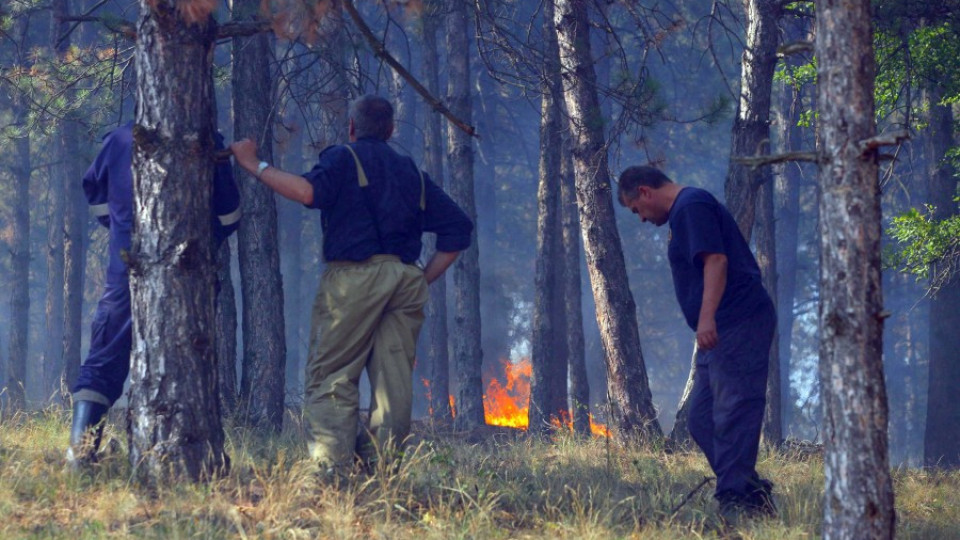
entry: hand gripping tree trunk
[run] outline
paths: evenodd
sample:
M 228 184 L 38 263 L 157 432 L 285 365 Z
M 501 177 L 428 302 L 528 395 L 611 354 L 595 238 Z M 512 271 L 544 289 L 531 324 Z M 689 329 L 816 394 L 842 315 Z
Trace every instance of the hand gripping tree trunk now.
M 186 476 L 197 480 L 223 470 L 228 465 L 218 404 L 214 342 L 214 297 L 215 267 L 213 259 L 210 220 L 214 143 L 212 57 L 216 23 L 207 15 L 192 23 L 182 19 L 175 0 L 145 0 L 141 3 L 136 46 L 138 112 L 134 133 L 134 233 L 129 262 L 132 298 L 133 336 L 130 399 L 130 458 L 140 477 L 150 483 Z
M 820 329 L 820 373 L 824 409 L 825 447 L 825 489 L 823 535 L 826 539 L 869 538 L 876 540 L 893 538 L 895 517 L 887 447 L 887 403 L 882 364 L 883 314 L 880 265 L 881 212 L 876 149 L 867 141 L 875 136 L 873 85 L 875 73 L 869 0 L 824 0 L 817 3 L 815 48 L 818 61 L 818 98 L 822 139 L 820 148 L 821 184 L 820 214 L 822 218 L 819 321 Z
M 660 438 L 662 434 L 653 405 L 640 346 L 635 304 L 628 286 L 621 241 L 617 230 L 599 105 L 591 56 L 587 10 L 588 2 L 581 0 L 561 0 L 556 2 L 555 18 L 561 58 L 564 93 L 572 133 L 577 195 L 585 253 L 596 305 L 597 315 L 607 366 L 607 388 L 611 416 L 610 421 L 615 438 L 621 442 L 636 438 Z

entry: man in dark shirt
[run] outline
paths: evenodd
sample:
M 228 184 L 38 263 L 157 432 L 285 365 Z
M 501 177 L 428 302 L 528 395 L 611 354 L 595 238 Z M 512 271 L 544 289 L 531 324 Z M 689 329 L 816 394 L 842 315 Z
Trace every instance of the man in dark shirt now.
M 132 121 L 106 134 L 100 152 L 81 180 L 92 213 L 109 232 L 108 263 L 105 282 L 105 291 L 100 300 L 91 327 L 90 349 L 73 389 L 73 417 L 70 446 L 66 459 L 73 467 L 92 458 L 97 449 L 102 428 L 100 421 L 121 395 L 129 371 L 132 340 L 131 302 L 127 266 L 122 255 L 130 249 L 133 224 L 132 137 Z M 211 224 L 214 240 L 218 245 L 238 227 L 240 216 L 240 197 L 228 160 L 216 165 L 211 203 Z M 86 436 L 93 426 L 98 426 L 91 437 Z M 222 148 L 222 138 L 218 136 L 217 145 Z
M 365 368 L 371 384 L 370 431 L 375 446 L 381 450 L 400 445 L 409 432 L 412 402 L 412 373 L 416 343 L 424 316 L 423 309 L 428 297 L 427 285 L 437 279 L 470 244 L 473 225 L 464 212 L 408 157 L 398 154 L 387 142 L 393 131 L 393 107 L 385 98 L 369 95 L 357 99 L 350 107 L 349 132 L 350 144 L 327 147 L 320 155 L 316 167 L 302 176 L 283 171 L 257 159 L 255 143 L 247 139 L 231 144 L 237 163 L 280 195 L 321 211 L 324 257 L 327 263 L 314 304 L 309 357 L 307 362 L 304 412 L 310 456 L 328 472 L 340 472 L 352 462 L 357 446 L 359 397 L 358 382 Z M 436 232 L 436 253 L 423 269 L 415 265 L 420 255 L 422 232 Z
M 776 323 L 776 314 L 772 301 L 762 285 L 759 267 L 730 212 L 708 192 L 698 188 L 679 186 L 653 167 L 630 167 L 621 174 L 619 181 L 619 201 L 644 221 L 659 226 L 669 223 L 670 233 L 668 252 L 676 295 L 688 324 L 696 332 L 697 350 L 694 384 L 690 397 L 689 428 L 692 437 L 705 454 L 717 478 L 716 493 L 722 516 L 728 517 L 742 510 L 771 514 L 776 511 L 771 497 L 772 483 L 760 478 L 755 469 L 764 412 L 769 353 Z

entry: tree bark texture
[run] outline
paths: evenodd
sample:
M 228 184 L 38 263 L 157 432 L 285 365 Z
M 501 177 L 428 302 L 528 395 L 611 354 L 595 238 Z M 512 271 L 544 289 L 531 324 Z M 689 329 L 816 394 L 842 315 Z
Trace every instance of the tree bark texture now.
M 599 106 L 589 40 L 588 2 L 581 0 L 562 0 L 556 2 L 555 18 L 560 50 L 565 100 L 570 121 L 577 193 L 585 255 L 596 305 L 597 317 L 607 364 L 607 387 L 611 418 L 611 429 L 619 442 L 637 438 L 659 438 L 662 434 L 652 401 L 640 344 L 635 303 L 629 289 L 620 238 L 616 225 L 603 132 L 603 121 Z
M 561 167 L 561 209 L 563 257 L 562 268 L 562 295 L 566 312 L 564 334 L 568 359 L 569 393 L 570 407 L 574 432 L 580 435 L 590 434 L 590 391 L 586 366 L 581 293 L 579 213 L 576 200 L 575 172 L 570 150 L 571 144 L 569 132 L 565 129 L 562 136 Z
M 776 50 L 778 38 L 777 22 L 781 4 L 780 0 L 743 0 L 746 16 L 746 42 L 741 61 L 741 80 L 739 100 L 731 138 L 731 159 L 724 188 L 726 205 L 735 219 L 746 240 L 750 241 L 755 218 L 756 192 L 760 185 L 771 182 L 772 174 L 769 167 L 753 168 L 737 162 L 736 157 L 750 157 L 769 153 L 770 130 L 769 125 L 773 77 L 777 61 Z
M 196 480 L 224 470 L 228 464 L 217 396 L 214 315 L 215 276 L 210 221 L 214 141 L 214 126 L 212 66 L 215 23 L 211 17 L 192 25 L 183 21 L 173 0 L 141 2 L 136 45 L 138 113 L 134 130 L 134 233 L 129 264 L 132 296 L 133 336 L 130 398 L 130 461 L 140 477 L 150 484 L 185 477 Z
M 462 252 L 453 266 L 454 303 L 453 362 L 456 381 L 455 410 L 455 427 L 459 430 L 470 430 L 484 424 L 483 393 L 481 371 L 483 359 L 481 344 L 480 300 L 479 293 L 480 275 L 477 216 L 474 191 L 474 153 L 471 137 L 454 125 L 447 123 L 447 154 L 450 176 L 449 193 L 475 224 L 470 247 Z M 456 1 L 449 9 L 446 20 L 445 44 L 448 54 L 448 73 L 447 102 L 452 113 L 465 122 L 471 122 L 473 107 L 471 93 L 470 48 L 468 37 L 471 31 L 466 4 Z
M 453 419 L 450 404 L 448 327 L 447 322 L 447 291 L 445 274 L 431 284 L 424 328 L 428 342 L 426 346 L 426 359 L 429 376 L 429 408 L 432 420 L 445 425 Z M 425 85 L 432 95 L 440 94 L 439 69 L 439 54 L 437 50 L 437 34 L 441 20 L 440 10 L 442 6 L 439 1 L 426 2 L 423 23 L 423 77 Z M 444 186 L 443 165 L 444 146 L 440 114 L 429 110 L 424 117 L 424 169 L 438 186 Z M 427 240 L 425 255 L 428 260 L 435 250 L 435 237 Z
M 64 278 L 63 287 L 64 305 L 63 352 L 62 358 L 64 384 L 58 385 L 64 401 L 79 373 L 82 353 L 81 349 L 83 290 L 86 256 L 88 210 L 80 179 L 84 173 L 78 160 L 79 156 L 77 113 L 69 110 L 58 127 L 62 160 L 51 173 L 63 181 L 66 200 L 64 206 Z M 52 4 L 52 43 L 58 58 L 63 58 L 70 47 L 69 28 L 70 24 L 62 19 L 70 13 L 69 0 L 54 0 Z M 68 102 L 72 102 L 75 92 L 71 87 L 63 91 Z
M 238 399 L 237 380 L 237 313 L 235 291 L 231 271 L 231 249 L 229 239 L 223 241 L 221 245 L 215 252 L 216 278 L 218 284 L 215 305 L 215 329 L 217 372 L 217 385 L 221 411 L 224 416 L 231 416 L 235 413 Z
M 824 539 L 869 538 L 877 540 L 893 538 L 895 518 L 892 485 L 889 469 L 887 431 L 888 414 L 882 362 L 883 313 L 880 264 L 881 213 L 876 149 L 862 150 L 860 144 L 875 135 L 873 84 L 875 74 L 869 0 L 825 0 L 817 3 L 815 51 L 818 59 L 818 95 L 821 134 L 820 157 L 820 213 L 822 217 L 819 324 L 820 330 L 820 374 L 824 412 L 825 466 Z
M 539 149 L 538 216 L 534 286 L 534 309 L 532 325 L 531 350 L 532 373 L 530 402 L 528 411 L 530 432 L 544 434 L 550 431 L 552 423 L 560 424 L 567 416 L 567 367 L 566 340 L 560 339 L 565 328 L 562 319 L 561 263 L 562 237 L 560 203 L 561 155 L 557 150 L 562 145 L 561 128 L 561 113 L 559 101 L 563 99 L 563 88 L 560 80 L 559 55 L 553 18 L 554 4 L 549 0 L 544 5 L 544 61 L 541 86 L 541 111 Z
M 689 431 L 689 414 L 690 404 L 689 399 L 693 388 L 696 365 L 696 358 L 698 350 L 696 342 L 694 342 L 693 352 L 691 357 L 690 368 L 686 382 L 679 401 L 674 424 L 668 438 L 668 444 L 671 449 L 682 449 L 691 448 L 694 443 Z
M 929 368 L 926 425 L 924 440 L 924 464 L 931 467 L 954 468 L 960 467 L 960 400 L 956 399 L 957 385 L 960 380 L 960 364 L 957 352 L 960 348 L 960 332 L 960 277 L 955 275 L 935 292 L 930 301 L 929 352 Z M 945 158 L 947 150 L 954 147 L 954 118 L 950 106 L 937 105 L 942 92 L 934 91 L 930 100 L 930 132 L 928 136 L 927 162 L 931 164 L 928 176 L 930 184 L 930 199 L 935 208 L 934 219 L 941 220 L 957 215 L 957 203 L 953 200 L 957 192 L 957 179 L 950 160 Z
M 32 168 L 29 131 L 25 129 L 26 109 L 22 107 L 17 124 L 23 127 L 21 134 L 14 142 L 14 153 L 15 165 L 12 170 L 11 231 L 10 247 L 11 269 L 9 296 L 11 323 L 9 329 L 8 355 L 4 380 L 8 395 L 8 408 L 10 412 L 22 411 L 26 405 L 26 369 L 29 350 L 29 317 L 30 299 L 29 295 L 30 255 L 30 195 L 29 191 Z
M 278 245 L 277 209 L 273 191 L 235 164 L 234 173 L 240 184 L 243 217 L 238 232 L 238 251 L 241 283 L 243 356 L 240 392 L 241 419 L 249 425 L 281 430 L 284 405 L 286 347 L 284 325 L 284 304 Z M 270 34 L 262 33 L 253 36 L 233 38 L 233 68 L 232 77 L 235 138 L 248 137 L 257 142 L 260 159 L 273 163 L 272 75 L 271 66 L 272 47 Z M 234 20 L 247 20 L 256 16 L 259 6 L 258 0 L 238 0 L 234 5 Z
M 284 302 L 284 322 L 286 349 L 285 384 L 287 396 L 296 398 L 292 401 L 302 402 L 303 393 L 303 379 L 305 371 L 301 344 L 305 342 L 302 335 L 303 316 L 303 297 L 301 293 L 302 273 L 302 232 L 304 208 L 300 203 L 280 198 L 277 202 L 280 206 L 279 227 L 282 249 L 280 255 L 283 272 Z M 284 171 L 304 171 L 302 129 L 298 129 L 290 141 L 291 147 L 285 155 L 281 167 Z

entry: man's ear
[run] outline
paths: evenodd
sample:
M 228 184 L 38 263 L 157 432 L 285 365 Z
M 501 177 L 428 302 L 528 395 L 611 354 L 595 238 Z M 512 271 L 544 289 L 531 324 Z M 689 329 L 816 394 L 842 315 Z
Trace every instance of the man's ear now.
M 387 129 L 386 139 L 388 140 L 393 135 L 394 129 L 394 125 L 395 124 L 391 123 L 388 130 Z
M 350 118 L 348 124 L 348 134 L 349 140 L 353 141 L 355 138 L 355 127 L 353 118 Z

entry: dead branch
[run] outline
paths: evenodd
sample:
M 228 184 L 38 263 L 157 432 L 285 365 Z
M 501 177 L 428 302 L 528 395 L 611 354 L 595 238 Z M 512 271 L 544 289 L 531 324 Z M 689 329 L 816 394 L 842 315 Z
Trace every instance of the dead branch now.
M 113 17 L 98 17 L 82 15 L 83 16 L 64 16 L 61 21 L 68 22 L 98 22 L 112 32 L 119 34 L 128 39 L 132 40 L 136 38 L 136 30 L 134 24 L 125 20 Z
M 788 152 L 786 153 L 760 156 L 746 157 L 734 157 L 733 161 L 750 167 L 754 169 L 763 166 L 786 162 L 793 162 L 797 161 L 806 162 L 818 162 L 818 155 L 814 152 Z
M 671 518 L 675 516 L 679 511 L 696 493 L 708 483 L 715 479 L 712 477 L 705 477 L 693 490 L 689 492 L 679 504 L 671 511 L 670 516 Z
M 474 127 L 455 116 L 442 102 L 436 98 L 387 51 L 382 43 L 373 33 L 350 0 L 344 0 L 343 6 L 372 48 L 375 55 L 387 63 L 429 103 L 433 109 L 443 115 L 455 125 L 469 135 L 479 138 Z
M 883 146 L 897 145 L 910 138 L 909 133 L 905 130 L 879 135 L 863 140 L 858 143 L 858 147 L 863 155 L 869 152 Z
M 790 55 L 804 53 L 810 53 L 814 52 L 814 45 L 812 41 L 804 40 L 785 44 L 777 48 L 777 56 L 782 58 Z
M 271 30 L 270 20 L 260 19 L 253 21 L 231 21 L 218 26 L 216 39 L 225 39 L 250 36 Z M 98 22 L 111 31 L 131 40 L 136 39 L 136 31 L 134 23 L 125 20 L 112 17 L 99 17 L 82 15 L 80 16 L 65 16 L 62 20 L 68 22 Z

